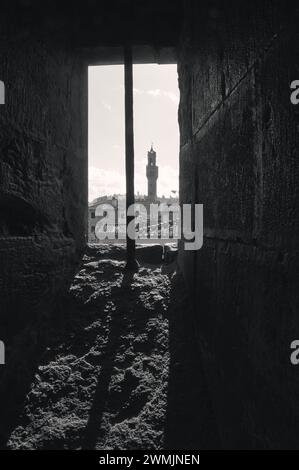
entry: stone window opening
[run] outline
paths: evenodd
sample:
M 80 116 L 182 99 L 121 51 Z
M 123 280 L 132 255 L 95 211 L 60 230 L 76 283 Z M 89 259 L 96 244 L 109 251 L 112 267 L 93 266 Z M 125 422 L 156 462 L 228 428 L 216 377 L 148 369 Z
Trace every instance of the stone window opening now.
M 95 61 L 89 61 L 89 68 L 103 68 L 97 66 L 115 66 L 122 67 L 123 73 L 123 86 L 122 84 L 124 107 L 123 112 L 124 124 L 123 122 L 124 132 L 123 139 L 125 144 L 123 150 L 121 166 L 126 167 L 126 174 L 123 175 L 123 181 L 126 182 L 125 191 L 127 202 L 127 206 L 135 202 L 136 194 L 141 193 L 136 188 L 134 184 L 135 173 L 134 168 L 134 153 L 136 152 L 135 133 L 136 110 L 133 106 L 133 100 L 136 101 L 136 95 L 145 94 L 152 95 L 156 100 L 161 99 L 170 100 L 177 99 L 170 93 L 168 94 L 166 89 L 154 88 L 146 91 L 135 88 L 135 76 L 133 76 L 133 67 L 136 65 L 148 65 L 153 66 L 162 65 L 170 65 L 174 66 L 176 71 L 176 54 L 174 48 L 169 48 L 159 57 L 158 53 L 147 47 L 135 47 L 127 46 L 123 48 L 117 48 L 111 52 L 111 56 L 116 55 L 112 60 L 107 60 L 108 54 L 107 48 L 102 52 L 105 56 L 102 62 L 100 58 Z M 128 255 L 128 259 L 135 259 L 135 242 L 127 238 L 126 242 Z M 108 118 L 114 112 L 109 102 L 103 102 L 100 104 L 106 108 Z M 173 114 L 177 120 L 179 95 L 177 101 L 173 107 Z M 151 158 L 150 163 L 151 168 L 155 166 L 155 162 Z M 177 149 L 177 163 L 179 158 L 179 143 Z M 155 140 L 154 136 L 150 136 L 149 143 Z M 147 183 L 146 174 L 144 174 L 145 185 L 147 189 Z M 91 212 L 90 218 L 97 219 Z M 144 153 L 145 155 L 149 147 L 145 147 Z M 90 159 L 90 147 L 88 153 L 88 159 Z M 111 203 L 114 207 L 114 196 Z M 161 116 L 156 116 L 156 122 Z M 178 194 L 177 190 L 170 192 Z M 145 119 L 145 126 L 149 127 Z M 105 158 L 105 151 L 101 158 Z M 141 151 L 138 149 L 138 158 Z M 161 123 L 165 124 L 162 117 Z M 179 180 L 179 169 L 177 172 Z M 88 94 L 90 90 L 88 85 Z M 108 215 L 105 212 L 103 216 Z

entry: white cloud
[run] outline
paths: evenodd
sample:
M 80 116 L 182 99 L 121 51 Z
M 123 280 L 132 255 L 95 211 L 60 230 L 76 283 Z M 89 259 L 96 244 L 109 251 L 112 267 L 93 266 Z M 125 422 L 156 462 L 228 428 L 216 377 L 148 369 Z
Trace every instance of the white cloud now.
M 159 97 L 163 97 L 167 98 L 173 103 L 178 106 L 179 100 L 179 96 L 173 92 L 171 91 L 162 90 L 159 88 L 155 89 L 143 90 L 136 88 L 133 89 L 135 95 L 146 95 L 151 96 L 155 98 Z
M 161 90 L 159 89 L 155 89 L 153 90 L 149 90 L 145 92 L 148 94 L 148 95 L 156 97 L 161 96 Z
M 142 90 L 135 87 L 133 89 L 133 93 L 136 95 L 143 95 L 145 92 Z
M 125 194 L 125 175 L 116 170 L 106 170 L 91 166 L 89 169 L 89 202 L 100 196 L 104 195 Z M 172 190 L 178 190 L 178 170 L 168 166 L 159 165 L 159 175 L 157 183 L 157 191 L 159 196 L 163 195 L 169 197 Z M 136 162 L 135 173 L 135 193 L 139 192 L 141 194 L 146 194 L 147 190 L 147 181 L 145 171 L 145 162 Z
M 91 166 L 89 169 L 89 202 L 96 198 L 103 195 L 109 195 L 121 193 L 124 194 L 125 192 L 125 176 L 116 170 L 106 170 Z
M 165 91 L 163 92 L 164 96 L 168 97 L 171 101 L 177 105 L 179 104 L 179 96 L 172 92 L 167 92 Z
M 159 196 L 165 195 L 163 196 L 170 197 L 171 191 L 175 190 L 178 191 L 179 185 L 179 171 L 174 168 L 167 165 L 163 166 L 164 165 L 159 165 L 159 175 L 157 183 L 157 191 Z
M 109 103 L 102 101 L 103 107 L 110 112 L 112 111 L 112 107 Z
M 159 167 L 158 190 L 158 195 L 167 195 L 178 187 L 178 169 L 179 135 L 177 119 L 177 106 L 179 99 L 179 91 L 177 85 L 177 72 L 175 66 L 139 65 L 134 66 L 134 96 L 135 106 L 134 110 L 135 140 L 135 191 L 145 195 L 147 191 L 147 182 L 146 173 L 147 153 L 153 140 L 157 154 L 157 163 Z M 90 68 L 89 119 L 89 163 L 90 167 L 89 182 L 89 200 L 105 194 L 125 193 L 125 138 L 124 87 L 123 66 Z

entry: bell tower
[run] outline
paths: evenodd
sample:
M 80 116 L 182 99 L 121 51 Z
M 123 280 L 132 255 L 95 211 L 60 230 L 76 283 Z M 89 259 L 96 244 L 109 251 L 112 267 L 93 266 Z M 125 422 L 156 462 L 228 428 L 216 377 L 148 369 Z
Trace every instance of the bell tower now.
M 153 145 L 152 145 L 150 150 L 148 153 L 148 161 L 146 169 L 146 174 L 148 181 L 148 198 L 151 200 L 155 200 L 157 197 L 157 185 L 158 171 L 158 167 L 156 164 L 156 153 L 153 149 Z

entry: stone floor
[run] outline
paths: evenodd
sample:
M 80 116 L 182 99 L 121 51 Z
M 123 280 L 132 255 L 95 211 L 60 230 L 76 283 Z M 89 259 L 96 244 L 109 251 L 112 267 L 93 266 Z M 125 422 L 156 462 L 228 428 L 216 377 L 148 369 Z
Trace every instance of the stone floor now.
M 84 257 L 82 265 L 75 277 L 63 308 L 65 318 L 41 355 L 19 415 L 7 441 L 8 449 L 199 449 L 215 447 L 217 441 L 215 428 L 200 363 L 185 286 L 175 264 L 147 264 L 141 260 L 139 272 L 132 275 L 124 271 L 124 247 L 104 245 L 89 247 Z

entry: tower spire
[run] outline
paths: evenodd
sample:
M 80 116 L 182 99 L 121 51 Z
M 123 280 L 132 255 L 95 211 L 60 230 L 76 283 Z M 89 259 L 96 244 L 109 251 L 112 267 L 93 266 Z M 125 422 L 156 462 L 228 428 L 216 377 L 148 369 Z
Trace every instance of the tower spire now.
M 157 196 L 157 185 L 158 171 L 158 167 L 156 164 L 156 153 L 153 149 L 153 143 L 152 143 L 150 151 L 148 151 L 148 161 L 146 169 L 146 174 L 148 181 L 148 198 L 152 201 L 156 200 Z

